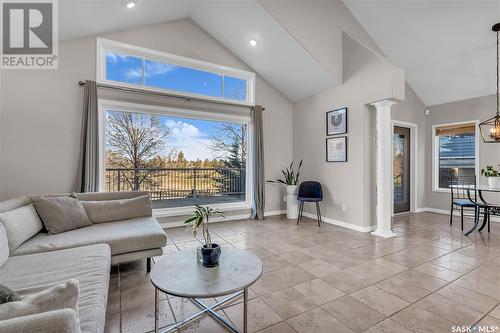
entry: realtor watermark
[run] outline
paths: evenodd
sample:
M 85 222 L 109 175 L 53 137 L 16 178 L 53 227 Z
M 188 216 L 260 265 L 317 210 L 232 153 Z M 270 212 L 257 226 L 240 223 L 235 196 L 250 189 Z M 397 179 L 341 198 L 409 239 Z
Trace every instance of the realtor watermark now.
M 499 327 L 495 325 L 470 325 L 455 326 L 455 325 L 451 327 L 451 332 L 454 333 L 492 333 L 499 332 Z
M 0 52 L 1 58 L 0 69 L 56 69 L 58 66 L 58 5 L 57 0 L 29 0 L 25 1 L 13 0 L 0 0 L 1 36 L 1 48 Z

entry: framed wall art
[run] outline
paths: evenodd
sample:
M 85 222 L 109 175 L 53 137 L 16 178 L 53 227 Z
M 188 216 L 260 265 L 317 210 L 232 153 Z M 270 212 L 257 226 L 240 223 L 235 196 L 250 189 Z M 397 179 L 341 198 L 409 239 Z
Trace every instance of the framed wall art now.
M 326 113 L 326 135 L 328 136 L 347 133 L 348 128 L 347 127 L 347 112 L 348 110 L 347 107 L 330 111 Z
M 347 162 L 347 137 L 345 136 L 340 137 L 326 138 L 326 162 Z

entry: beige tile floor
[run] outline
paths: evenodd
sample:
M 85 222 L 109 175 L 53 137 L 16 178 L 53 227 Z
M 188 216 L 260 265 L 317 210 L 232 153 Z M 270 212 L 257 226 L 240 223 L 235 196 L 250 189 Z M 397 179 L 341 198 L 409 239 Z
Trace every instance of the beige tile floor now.
M 242 221 L 212 224 L 211 228 L 214 242 L 251 251 L 260 257 L 265 268 L 261 279 L 250 288 L 249 315 L 250 332 L 274 333 L 299 332 L 381 332 L 394 333 L 417 332 L 451 332 L 453 325 L 481 325 L 500 327 L 500 224 L 493 223 L 491 234 L 474 232 L 470 237 L 463 237 L 457 220 L 450 228 L 447 216 L 429 213 L 398 215 L 394 220 L 394 230 L 399 237 L 385 239 L 326 224 L 318 228 L 315 221 L 305 218 L 300 226 L 282 217 L 268 218 L 264 221 Z M 154 290 L 145 271 L 145 261 L 113 267 L 111 275 L 106 328 L 106 332 L 147 332 L 153 329 Z M 197 308 L 187 300 L 174 297 L 161 297 L 161 324 L 165 325 L 179 321 L 195 312 Z M 165 254 L 200 246 L 199 240 L 194 240 L 185 228 L 167 229 L 168 243 L 164 250 Z M 181 332 L 225 332 L 224 328 L 211 318 L 206 316 Z M 240 328 L 242 323 L 242 304 L 238 299 L 218 311 Z

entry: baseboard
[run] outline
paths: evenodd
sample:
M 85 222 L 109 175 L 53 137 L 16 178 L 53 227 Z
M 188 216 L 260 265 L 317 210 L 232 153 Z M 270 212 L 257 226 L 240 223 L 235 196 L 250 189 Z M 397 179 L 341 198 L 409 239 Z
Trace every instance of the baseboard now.
M 221 217 L 214 217 L 210 219 L 210 223 L 226 222 L 231 221 L 245 220 L 249 219 L 251 215 L 249 214 L 241 214 L 239 215 L 232 215 L 225 218 Z M 179 221 L 165 222 L 160 224 L 162 228 L 172 228 L 177 227 L 184 226 L 184 221 L 180 220 Z M 264 216 L 272 216 L 286 214 L 286 210 L 279 210 L 277 211 L 269 211 L 264 213 Z
M 287 213 L 287 211 L 285 210 L 278 210 L 276 211 L 269 211 L 264 213 L 264 216 L 269 216 L 282 215 Z
M 423 207 L 421 208 L 417 208 L 416 211 L 417 213 L 424 212 L 430 212 L 445 215 L 449 215 L 450 213 L 450 211 L 445 209 L 441 209 L 430 207 Z M 500 217 L 496 216 L 491 216 L 491 221 L 496 223 L 500 223 Z M 453 215 L 456 216 L 460 216 L 460 214 L 458 211 L 454 211 Z
M 376 228 L 376 226 L 363 227 L 344 222 L 339 220 L 333 219 L 326 217 L 322 217 L 322 221 L 326 223 L 346 228 L 360 232 L 365 232 L 363 233 L 374 231 Z M 317 219 L 317 216 L 314 214 L 306 212 L 303 212 L 303 216 L 305 216 L 312 219 Z

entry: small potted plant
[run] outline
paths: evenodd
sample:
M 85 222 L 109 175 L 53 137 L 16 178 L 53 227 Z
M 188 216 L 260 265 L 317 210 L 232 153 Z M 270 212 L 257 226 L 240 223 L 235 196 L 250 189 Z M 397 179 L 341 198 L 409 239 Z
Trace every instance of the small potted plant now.
M 481 174 L 487 177 L 488 181 L 489 187 L 496 188 L 500 188 L 500 171 L 492 166 L 487 165 L 486 168 L 481 169 Z
M 283 178 L 268 181 L 268 182 L 279 183 L 285 184 L 287 189 L 287 194 L 296 194 L 298 181 L 299 179 L 300 171 L 302 164 L 302 160 L 301 160 L 296 171 L 294 169 L 293 164 L 293 160 L 290 165 L 290 166 L 282 170 Z
M 209 229 L 209 217 L 211 216 L 218 215 L 224 217 L 222 211 L 206 206 L 195 205 L 195 209 L 192 216 L 191 216 L 184 222 L 192 231 L 194 238 L 196 236 L 200 227 L 202 230 L 204 240 L 204 244 L 201 248 L 202 259 L 203 261 L 203 266 L 208 267 L 215 267 L 219 265 L 219 258 L 221 253 L 221 249 L 219 245 L 211 242 L 211 239 Z

